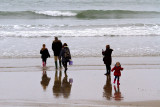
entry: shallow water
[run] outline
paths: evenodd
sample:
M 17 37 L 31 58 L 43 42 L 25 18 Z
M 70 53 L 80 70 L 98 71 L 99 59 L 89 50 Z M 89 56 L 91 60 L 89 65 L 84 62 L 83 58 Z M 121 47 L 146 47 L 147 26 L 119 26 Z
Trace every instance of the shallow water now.
M 22 102 L 26 104 L 33 102 L 37 102 L 38 103 L 43 102 L 48 103 L 54 102 L 54 104 L 69 103 L 73 104 L 73 102 L 79 101 L 83 103 L 85 101 L 93 101 L 122 102 L 144 101 L 153 100 L 160 100 L 160 88 L 158 84 L 160 83 L 159 76 L 159 57 L 113 57 L 113 63 L 112 68 L 116 61 L 120 61 L 124 70 L 122 71 L 122 75 L 120 79 L 120 86 L 114 85 L 113 82 L 114 77 L 112 72 L 110 77 L 104 75 L 105 71 L 105 67 L 100 57 L 87 57 L 83 58 L 76 58 L 73 60 L 74 64 L 73 66 L 69 66 L 68 69 L 67 76 L 64 75 L 63 68 L 60 74 L 59 69 L 56 73 L 54 66 L 54 62 L 53 58 L 49 58 L 46 69 L 42 69 L 41 64 L 41 59 L 36 58 L 30 59 L 31 58 L 8 59 L 0 59 L 1 67 L 0 78 L 1 88 L 0 92 L 1 96 L 1 102 L 9 102 L 18 103 Z M 43 78 L 43 81 L 41 85 L 43 71 L 46 71 L 47 77 L 51 80 Z M 73 84 L 69 83 L 69 79 L 73 79 Z
M 47 76 L 51 79 L 48 86 L 44 88 L 41 84 L 42 78 L 42 71 L 38 72 L 1 72 L 0 79 L 1 77 L 1 89 L 0 93 L 1 95 L 0 99 L 2 100 L 9 101 L 23 101 L 54 102 L 59 103 L 64 100 L 64 104 L 66 99 L 68 101 L 76 100 L 99 101 L 139 101 L 156 100 L 160 100 L 160 88 L 158 84 L 159 84 L 159 70 L 155 69 L 142 69 L 140 70 L 124 70 L 120 79 L 121 86 L 120 84 L 119 88 L 118 86 L 113 84 L 113 75 L 111 75 L 111 81 L 106 81 L 108 77 L 104 76 L 104 71 L 102 70 L 90 70 L 68 71 L 67 76 L 69 77 L 65 77 L 63 71 L 61 76 L 59 76 L 59 70 L 57 73 L 57 79 L 54 78 L 56 78 L 55 71 L 47 71 Z M 69 82 L 70 77 L 71 78 L 73 79 L 73 83 L 71 85 Z M 57 81 L 60 85 L 55 85 L 57 84 Z M 55 87 L 53 91 L 53 86 Z

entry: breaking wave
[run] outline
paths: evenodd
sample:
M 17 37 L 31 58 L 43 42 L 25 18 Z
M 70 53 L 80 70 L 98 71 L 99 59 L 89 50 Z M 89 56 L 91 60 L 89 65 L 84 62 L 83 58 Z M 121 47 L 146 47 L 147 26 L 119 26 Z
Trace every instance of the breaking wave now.
M 32 18 L 36 19 L 47 18 L 68 17 L 72 17 L 84 19 L 125 19 L 130 18 L 128 19 L 143 18 L 160 18 L 160 12 L 154 11 L 140 11 L 122 10 L 73 10 L 71 11 L 0 11 L 0 19 L 6 18 L 9 19 L 15 18 L 20 19 L 32 19 Z

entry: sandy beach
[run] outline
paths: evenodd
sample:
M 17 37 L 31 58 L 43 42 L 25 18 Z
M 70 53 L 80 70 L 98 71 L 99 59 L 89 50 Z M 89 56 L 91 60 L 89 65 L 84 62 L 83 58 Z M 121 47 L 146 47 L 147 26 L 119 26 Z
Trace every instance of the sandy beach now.
M 106 106 L 113 107 L 124 107 L 122 106 L 130 107 L 134 106 L 151 107 L 160 107 L 160 86 L 158 85 L 160 82 L 159 76 L 160 72 L 159 73 L 160 68 L 159 64 L 160 60 L 160 57 L 113 57 L 113 65 L 116 61 L 120 61 L 124 69 L 121 76 L 120 80 L 121 86 L 112 83 L 114 78 L 113 73 L 109 76 L 104 75 L 105 71 L 105 67 L 103 64 L 101 57 L 86 57 L 82 58 L 73 58 L 74 65 L 70 66 L 66 76 L 64 74 L 63 69 L 56 71 L 54 67 L 54 62 L 53 58 L 49 58 L 47 68 L 43 69 L 41 66 L 41 58 L 24 58 L 16 59 L 18 58 L 8 59 L 0 59 L 0 69 L 1 67 L 0 76 L 0 82 L 1 86 L 0 95 L 0 107 L 14 107 L 12 106 L 20 107 L 24 107 L 28 106 L 33 107 L 37 106 L 44 107 L 42 106 L 49 107 L 53 106 L 62 107 L 102 107 Z M 46 70 L 46 78 L 42 77 Z M 69 82 L 73 78 L 73 83 Z

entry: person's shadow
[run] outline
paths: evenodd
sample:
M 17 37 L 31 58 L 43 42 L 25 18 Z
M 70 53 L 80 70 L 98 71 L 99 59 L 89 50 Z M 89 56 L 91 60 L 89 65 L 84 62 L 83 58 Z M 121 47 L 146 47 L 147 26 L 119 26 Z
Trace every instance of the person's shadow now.
M 61 83 L 62 71 L 60 69 L 59 74 L 58 76 L 58 72 L 56 68 L 54 83 L 53 88 L 53 95 L 57 97 L 59 97 L 61 94 L 62 93 L 61 88 Z
M 43 69 L 42 78 L 41 82 L 40 82 L 44 90 L 46 90 L 47 87 L 50 81 L 50 79 L 47 75 L 47 72 L 44 70 Z
M 103 88 L 104 89 L 103 96 L 104 97 L 108 100 L 111 100 L 112 96 L 112 90 L 111 77 L 112 76 L 108 75 L 106 77 L 106 83 Z
M 114 85 L 114 89 L 115 93 L 114 92 L 114 97 L 113 97 L 115 101 L 119 101 L 123 100 L 123 97 L 120 91 L 120 86 L 118 84 L 117 87 Z

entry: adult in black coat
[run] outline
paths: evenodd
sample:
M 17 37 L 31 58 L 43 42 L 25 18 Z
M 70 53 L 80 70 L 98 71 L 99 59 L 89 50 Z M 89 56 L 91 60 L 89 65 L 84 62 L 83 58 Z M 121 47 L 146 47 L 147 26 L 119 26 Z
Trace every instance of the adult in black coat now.
M 62 43 L 59 39 L 58 41 L 58 37 L 55 37 L 55 39 L 52 44 L 52 49 L 54 53 L 55 66 L 57 70 L 58 67 L 57 62 L 58 58 L 59 60 L 59 65 L 61 68 L 61 59 L 59 59 L 59 57 L 62 47 Z
M 112 56 L 111 56 L 113 49 L 110 49 L 110 45 L 106 45 L 106 50 L 104 51 L 102 51 L 102 55 L 104 56 L 103 60 L 105 65 L 106 65 L 106 71 L 105 75 L 110 74 L 112 61 Z

